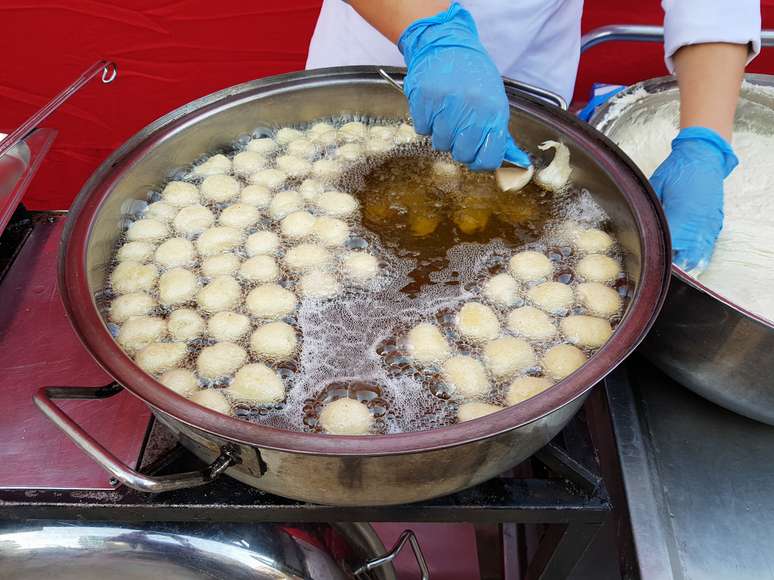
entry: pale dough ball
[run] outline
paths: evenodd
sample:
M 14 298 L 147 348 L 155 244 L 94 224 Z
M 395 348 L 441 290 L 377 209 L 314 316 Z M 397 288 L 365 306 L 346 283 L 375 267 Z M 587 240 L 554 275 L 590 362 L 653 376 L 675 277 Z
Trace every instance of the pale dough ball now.
M 239 175 L 249 175 L 265 167 L 266 163 L 265 157 L 257 152 L 248 150 L 239 153 L 234 156 L 233 163 L 234 172 Z
M 267 208 L 271 201 L 272 195 L 269 189 L 266 186 L 253 184 L 245 186 L 242 190 L 239 197 L 239 201 L 244 204 L 251 205 L 261 209 Z
M 530 281 L 539 280 L 550 276 L 553 271 L 553 266 L 550 260 L 544 255 L 535 251 L 522 251 L 513 256 L 509 263 L 509 269 L 511 273 L 517 280 L 526 281 Z
M 604 317 L 609 317 L 617 313 L 622 306 L 622 299 L 616 290 L 597 282 L 588 282 L 577 285 L 576 292 L 580 303 L 593 314 Z
M 355 400 L 347 398 L 342 398 L 327 404 L 320 413 L 320 427 L 327 433 L 337 435 L 364 435 L 368 434 L 373 423 L 373 416 L 365 405 Z
M 240 267 L 240 259 L 235 255 L 231 253 L 225 253 L 205 258 L 201 264 L 201 270 L 204 276 L 211 278 L 226 275 L 234 275 Z
M 434 175 L 443 179 L 455 178 L 460 174 L 460 167 L 454 162 L 442 159 L 439 159 L 432 163 L 432 170 Z
M 241 244 L 242 240 L 242 233 L 239 229 L 223 226 L 217 226 L 206 229 L 195 242 L 200 255 L 205 257 L 227 252 L 232 250 Z
M 366 144 L 366 152 L 373 154 L 377 154 L 386 152 L 390 150 L 394 147 L 394 142 L 391 140 L 385 140 L 378 138 L 370 137 Z
M 216 154 L 197 166 L 193 168 L 193 173 L 198 176 L 213 176 L 228 173 L 231 169 L 232 163 L 224 154 Z
M 447 341 L 441 332 L 435 325 L 428 323 L 419 323 L 411 329 L 407 335 L 406 342 L 406 348 L 410 357 L 417 362 L 423 364 L 427 364 L 440 363 L 449 357 L 450 353 L 450 349 Z
M 307 131 L 310 137 L 322 134 L 331 132 L 331 131 L 335 132 L 336 128 L 332 124 L 325 122 L 317 122 Z
M 379 274 L 379 264 L 376 257 L 366 252 L 353 252 L 348 253 L 342 260 L 343 272 L 347 278 L 359 284 L 365 284 Z
M 523 339 L 505 336 L 486 343 L 483 350 L 483 359 L 486 366 L 495 378 L 506 378 L 536 365 L 537 361 L 535 354 L 531 346 Z
M 515 379 L 510 385 L 506 394 L 506 403 L 510 406 L 515 405 L 535 396 L 548 388 L 553 384 L 550 379 L 543 377 L 522 376 Z
M 293 128 L 280 128 L 275 137 L 276 141 L 281 145 L 287 145 L 295 140 L 302 139 L 305 135 L 300 131 Z
M 244 348 L 231 342 L 220 342 L 214 345 L 203 348 L 200 353 L 196 362 L 198 374 L 205 379 L 216 379 L 231 375 L 238 369 L 243 366 L 247 358 L 247 354 Z
M 402 123 L 399 127 L 395 135 L 394 139 L 396 144 L 407 144 L 416 141 L 419 137 L 414 128 L 410 125 L 406 123 Z
M 181 181 L 172 181 L 167 184 L 161 193 L 163 201 L 175 207 L 182 207 L 199 203 L 200 197 L 198 188 L 193 184 Z
M 557 380 L 563 379 L 576 370 L 586 362 L 587 357 L 581 350 L 574 346 L 567 344 L 562 344 L 553 347 L 544 354 L 542 362 L 545 372 L 551 377 Z
M 313 270 L 302 275 L 299 281 L 299 286 L 301 294 L 307 298 L 316 299 L 323 299 L 330 298 L 340 293 L 341 287 L 335 276 L 327 272 L 317 270 Z
M 276 284 L 266 284 L 257 287 L 248 293 L 245 301 L 245 305 L 252 315 L 258 318 L 271 319 L 279 319 L 292 313 L 296 309 L 297 300 L 294 293 Z
M 216 412 L 225 415 L 231 415 L 231 405 L 224 395 L 219 390 L 213 389 L 203 389 L 193 393 L 189 398 L 189 400 L 199 405 Z
M 211 210 L 204 206 L 196 204 L 181 209 L 173 221 L 173 227 L 177 233 L 188 236 L 194 236 L 203 232 L 214 224 L 215 217 Z
M 319 181 L 312 178 L 307 178 L 300 184 L 298 191 L 306 201 L 314 201 L 324 190 L 323 184 Z
M 182 396 L 187 397 L 192 394 L 200 388 L 198 380 L 194 373 L 188 369 L 176 368 L 164 372 L 158 380 L 163 385 L 174 392 Z
M 256 207 L 252 205 L 241 203 L 236 203 L 222 210 L 219 220 L 220 225 L 230 227 L 237 229 L 246 229 L 256 224 L 260 218 L 260 213 Z
M 497 405 L 481 402 L 466 402 L 459 406 L 457 415 L 459 422 L 464 422 L 480 418 L 490 414 L 494 413 L 503 409 L 503 407 Z
M 561 313 L 571 307 L 574 302 L 574 296 L 572 287 L 558 282 L 545 282 L 530 289 L 527 293 L 527 298 L 538 307 L 550 313 Z
M 202 310 L 212 313 L 233 309 L 239 302 L 241 295 L 241 288 L 236 280 L 230 276 L 220 276 L 213 279 L 198 292 L 196 299 Z
M 276 281 L 280 273 L 277 263 L 271 256 L 262 255 L 258 255 L 248 259 L 241 264 L 239 271 L 239 277 L 245 280 L 262 283 Z
M 222 311 L 215 314 L 208 320 L 207 325 L 208 334 L 217 341 L 222 342 L 234 342 L 239 340 L 245 336 L 250 329 L 250 321 L 247 316 L 231 311 Z
M 335 153 L 337 158 L 349 162 L 356 162 L 362 160 L 365 156 L 363 147 L 357 143 L 348 143 L 338 147 Z
M 290 214 L 281 221 L 280 228 L 283 235 L 288 238 L 296 240 L 306 238 L 312 234 L 315 222 L 317 218 L 308 212 L 304 211 L 297 211 Z
M 286 253 L 284 260 L 287 267 L 296 272 L 302 272 L 318 268 L 324 268 L 330 265 L 333 259 L 332 255 L 328 250 L 321 246 L 313 244 L 305 243 L 289 249 Z
M 203 334 L 205 327 L 205 321 L 195 310 L 188 308 L 184 308 L 173 311 L 168 318 L 168 330 L 171 337 L 177 341 L 186 341 L 195 339 Z
M 178 366 L 187 354 L 187 349 L 185 344 L 178 342 L 167 343 L 159 342 L 155 342 L 146 346 L 136 354 L 135 361 L 139 367 L 151 374 L 157 374 Z
M 153 256 L 155 248 L 153 243 L 136 241 L 126 243 L 119 248 L 116 255 L 116 261 L 133 261 L 142 263 L 150 260 Z
M 327 215 L 334 217 L 346 217 L 356 212 L 359 206 L 357 199 L 353 196 L 347 193 L 335 191 L 328 191 L 321 194 L 315 202 L 318 208 Z
M 132 223 L 127 230 L 125 238 L 129 241 L 141 241 L 152 242 L 161 240 L 169 235 L 169 230 L 165 223 L 152 219 L 142 219 Z
M 340 219 L 327 216 L 322 216 L 316 219 L 313 228 L 313 237 L 324 246 L 329 247 L 333 247 L 342 246 L 350 238 L 350 230 L 348 224 Z
M 296 333 L 293 327 L 281 321 L 277 321 L 262 325 L 253 332 L 250 339 L 250 346 L 255 355 L 260 357 L 267 358 L 273 361 L 281 361 L 292 358 L 297 348 L 297 338 Z
M 260 138 L 258 139 L 253 139 L 247 143 L 246 148 L 249 151 L 257 153 L 264 156 L 269 155 L 279 149 L 277 144 L 272 138 Z
M 386 141 L 392 141 L 397 131 L 397 127 L 386 125 L 376 125 L 369 127 L 368 134 L 370 139 L 376 139 Z
M 245 245 L 245 249 L 248 256 L 265 255 L 272 255 L 276 253 L 280 245 L 280 240 L 278 235 L 270 231 L 259 231 L 249 236 L 246 241 Z
M 277 189 L 283 185 L 287 179 L 287 175 L 285 172 L 278 169 L 269 168 L 260 170 L 254 173 L 250 177 L 250 179 L 253 184 L 265 187 L 271 190 Z
M 554 148 L 555 152 L 554 156 L 550 164 L 536 172 L 534 178 L 534 182 L 544 189 L 555 192 L 562 190 L 569 180 L 572 172 L 572 168 L 570 164 L 570 153 L 568 147 L 559 142 L 550 140 L 544 142 L 537 147 L 544 151 L 550 148 Z
M 317 153 L 317 147 L 314 143 L 307 139 L 298 139 L 288 144 L 287 149 L 288 154 L 295 157 L 305 159 L 312 159 Z
M 175 305 L 184 303 L 193 299 L 198 289 L 198 279 L 194 273 L 184 268 L 177 267 L 169 270 L 160 276 L 159 283 L 159 301 L 165 305 Z
M 476 342 L 481 342 L 496 339 L 500 332 L 500 325 L 496 315 L 491 308 L 483 304 L 476 302 L 468 302 L 461 309 L 456 318 L 456 326 L 459 333 L 464 337 Z
M 442 368 L 444 377 L 447 385 L 453 393 L 463 398 L 471 398 L 480 397 L 486 394 L 490 390 L 490 385 L 485 368 L 479 360 L 468 356 L 459 355 L 450 358 L 444 362 Z
M 161 267 L 166 268 L 189 265 L 195 260 L 195 251 L 193 243 L 189 239 L 179 238 L 171 238 L 162 243 L 156 250 L 155 255 L 155 260 Z
M 484 286 L 483 291 L 485 297 L 495 304 L 507 307 L 512 306 L 518 299 L 518 294 L 519 286 L 515 279 L 505 272 L 494 276 L 488 280 Z
M 272 219 L 277 220 L 281 220 L 294 212 L 302 210 L 304 205 L 304 201 L 301 195 L 295 191 L 289 190 L 277 192 L 269 206 L 269 214 Z
M 339 177 L 343 169 L 342 164 L 338 161 L 330 159 L 322 159 L 315 161 L 312 165 L 312 175 L 317 178 L 323 181 L 328 182 L 332 181 Z
M 604 253 L 610 250 L 614 243 L 613 238 L 608 234 L 602 230 L 591 228 L 578 233 L 575 239 L 575 247 L 582 253 Z
M 621 265 L 614 259 L 605 255 L 595 254 L 591 254 L 581 259 L 576 266 L 576 270 L 577 274 L 589 282 L 609 282 L 615 279 L 621 271 Z
M 296 178 L 304 177 L 310 173 L 313 165 L 305 159 L 291 155 L 284 155 L 277 158 L 276 162 L 277 168 L 286 173 L 288 176 Z
M 125 349 L 130 352 L 137 351 L 151 343 L 159 340 L 167 333 L 167 324 L 165 320 L 159 317 L 145 316 L 136 316 L 128 319 L 121 327 L 118 333 L 117 338 L 118 343 Z
M 582 315 L 572 315 L 561 320 L 560 325 L 561 330 L 564 335 L 571 343 L 594 349 L 600 347 L 609 339 L 613 332 L 609 321 L 605 319 Z
M 158 272 L 157 267 L 153 264 L 142 264 L 138 262 L 127 260 L 119 263 L 113 271 L 110 278 L 113 291 L 117 294 L 123 294 L 141 291 L 150 291 L 153 287 L 158 277 Z
M 237 400 L 249 402 L 255 404 L 266 404 L 277 403 L 285 399 L 285 388 L 281 377 L 273 370 L 265 365 L 258 363 L 246 365 L 237 371 L 229 387 L 225 390 L 228 395 Z
M 200 188 L 202 197 L 217 203 L 222 203 L 230 200 L 236 197 L 240 190 L 240 183 L 234 178 L 227 175 L 212 175 L 204 179 Z
M 344 124 L 338 131 L 338 139 L 347 143 L 355 142 L 365 140 L 367 133 L 367 128 L 365 124 L 361 122 L 354 121 Z
M 517 192 L 524 188 L 531 180 L 534 174 L 534 166 L 524 168 L 513 166 L 507 166 L 496 169 L 495 174 L 497 184 L 501 191 L 512 192 Z
M 156 306 L 156 300 L 149 295 L 143 292 L 135 292 L 119 296 L 112 301 L 109 312 L 110 320 L 117 323 L 122 323 L 132 317 L 148 315 Z
M 144 217 L 156 220 L 165 223 L 171 222 L 177 214 L 179 208 L 172 205 L 172 204 L 162 201 L 158 201 L 148 205 L 144 213 Z
M 557 331 L 556 327 L 552 319 L 546 313 L 532 306 L 527 306 L 515 309 L 509 313 L 507 323 L 508 328 L 514 333 L 525 337 L 532 340 L 547 340 L 552 338 L 556 335 Z

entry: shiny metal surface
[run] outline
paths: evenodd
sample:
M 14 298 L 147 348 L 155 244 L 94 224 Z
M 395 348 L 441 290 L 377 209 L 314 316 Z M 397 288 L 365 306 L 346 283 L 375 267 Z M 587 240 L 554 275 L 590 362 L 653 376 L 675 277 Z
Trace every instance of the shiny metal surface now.
M 774 425 L 774 328 L 774 323 L 756 315 L 716 293 L 678 268 L 674 267 L 671 285 L 666 303 L 652 331 L 643 344 L 642 350 L 655 364 L 680 383 L 715 403 L 751 418 Z M 619 132 L 635 119 L 650 115 L 655 109 L 679 98 L 675 78 L 661 77 L 638 83 L 622 92 L 600 108 L 589 122 L 615 141 Z M 771 113 L 774 109 L 774 91 L 760 91 L 756 87 L 774 87 L 774 76 L 749 74 L 743 87 L 735 123 L 737 127 L 771 124 Z M 643 89 L 648 95 L 625 107 L 617 106 L 619 100 Z
M 774 578 L 774 553 L 771 549 L 771 540 L 774 535 L 774 468 L 770 455 L 774 446 L 774 428 L 738 415 L 710 403 L 678 385 L 645 361 L 634 356 L 605 380 L 616 440 L 640 574 L 642 580 L 760 580 Z
M 72 324 L 92 355 L 122 384 L 152 407 L 157 417 L 180 436 L 182 443 L 207 462 L 213 462 L 225 445 L 234 444 L 240 463 L 228 469 L 227 474 L 251 485 L 282 496 L 328 504 L 355 505 L 398 504 L 448 494 L 486 480 L 522 461 L 550 440 L 579 408 L 587 391 L 634 349 L 648 330 L 663 301 L 669 274 L 669 242 L 663 214 L 643 175 L 604 138 L 571 115 L 536 100 L 511 93 L 512 124 L 530 150 L 546 139 L 561 139 L 571 150 L 577 186 L 587 188 L 610 216 L 615 234 L 628 251 L 626 267 L 635 284 L 634 296 L 612 340 L 573 375 L 530 400 L 481 419 L 430 431 L 383 436 L 344 437 L 278 430 L 224 416 L 194 404 L 168 390 L 136 366 L 110 336 L 95 301 L 104 284 L 110 254 L 131 205 L 168 177 L 171 168 L 187 165 L 205 151 L 213 151 L 258 126 L 302 123 L 320 117 L 355 114 L 398 119 L 407 115 L 405 99 L 384 82 L 374 67 L 343 67 L 277 76 L 233 87 L 186 105 L 147 127 L 113 154 L 85 185 L 71 212 L 61 251 L 60 287 Z M 400 77 L 400 69 L 387 69 L 392 76 Z
M 401 534 L 391 549 L 383 555 L 377 557 L 372 559 L 354 571 L 354 575 L 362 577 L 371 571 L 382 567 L 394 561 L 407 544 L 410 545 L 421 574 L 421 580 L 430 580 L 430 574 L 428 565 L 418 540 L 415 534 L 412 530 L 405 530 Z
M 172 580 L 210 580 L 227 578 L 231 580 L 346 580 L 352 578 L 352 570 L 377 557 L 386 550 L 371 527 L 366 524 L 280 524 L 218 525 L 204 524 L 86 525 L 64 522 L 28 522 L 0 526 L 0 575 L 5 580 L 36 580 L 47 577 L 63 580 L 141 580 L 160 578 Z M 396 580 L 391 563 L 385 563 L 358 577 L 376 580 Z

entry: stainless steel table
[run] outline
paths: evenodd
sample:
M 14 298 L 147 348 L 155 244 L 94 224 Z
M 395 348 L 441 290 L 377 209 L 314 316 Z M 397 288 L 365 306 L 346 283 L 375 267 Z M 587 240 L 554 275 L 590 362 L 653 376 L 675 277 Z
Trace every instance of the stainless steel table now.
M 635 356 L 605 381 L 640 575 L 645 580 L 679 579 L 702 580 L 733 580 L 774 578 L 774 428 L 734 414 L 701 398 L 673 382 L 650 365 Z

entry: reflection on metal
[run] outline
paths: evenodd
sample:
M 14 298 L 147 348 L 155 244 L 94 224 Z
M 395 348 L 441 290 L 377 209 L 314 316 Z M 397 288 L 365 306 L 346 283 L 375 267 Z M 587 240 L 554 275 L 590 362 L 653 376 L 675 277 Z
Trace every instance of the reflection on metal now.
M 258 524 L 232 525 L 151 523 L 138 525 L 88 525 L 63 522 L 28 522 L 16 524 L 4 524 L 0 529 L 0 559 L 2 563 L 2 577 L 17 580 L 37 580 L 48 577 L 64 580 L 99 580 L 119 577 L 123 580 L 169 579 L 203 580 L 223 577 L 232 580 L 348 580 L 352 570 L 384 548 L 368 524 L 329 525 L 325 524 Z M 365 576 L 375 580 L 395 580 L 394 569 L 389 562 Z
M 420 571 L 422 580 L 429 580 L 430 574 L 427 563 L 416 536 L 412 530 L 405 530 L 400 536 L 393 546 L 386 554 L 373 559 L 354 571 L 354 576 L 362 576 L 368 572 L 386 565 L 392 562 L 404 548 L 407 542 L 410 544 Z

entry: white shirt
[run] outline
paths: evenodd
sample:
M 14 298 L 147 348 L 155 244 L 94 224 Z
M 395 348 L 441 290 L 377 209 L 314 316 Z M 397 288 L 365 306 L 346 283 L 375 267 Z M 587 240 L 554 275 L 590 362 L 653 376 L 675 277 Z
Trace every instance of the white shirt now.
M 569 102 L 572 96 L 580 54 L 580 28 L 583 0 L 459 0 L 460 4 L 473 14 L 482 41 L 502 75 L 556 92 Z M 665 59 L 669 71 L 673 72 L 671 57 L 681 46 L 705 42 L 749 43 L 751 47 L 750 60 L 760 51 L 760 5 L 758 0 L 661 0 L 665 13 Z M 358 15 L 356 11 L 342 0 L 325 0 L 310 44 L 306 68 L 371 64 L 405 66 L 403 58 L 396 46 Z

